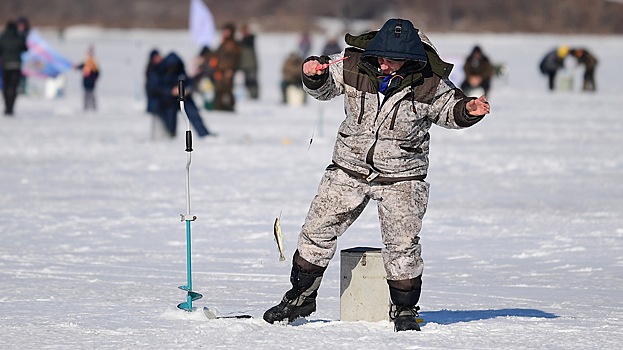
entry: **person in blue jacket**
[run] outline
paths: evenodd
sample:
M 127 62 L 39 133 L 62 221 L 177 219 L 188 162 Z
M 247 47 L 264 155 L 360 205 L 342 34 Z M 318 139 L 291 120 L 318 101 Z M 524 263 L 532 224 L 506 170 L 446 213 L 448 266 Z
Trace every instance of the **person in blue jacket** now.
M 193 82 L 186 73 L 184 64 L 182 60 L 176 53 L 172 52 L 165 57 L 159 67 L 160 76 L 158 80 L 158 94 L 159 98 L 158 105 L 158 115 L 162 118 L 170 137 L 176 137 L 177 127 L 177 113 L 180 111 L 178 86 L 179 79 L 184 82 L 185 92 L 185 101 L 184 106 L 190 122 L 196 131 L 199 137 L 213 135 L 207 128 L 204 123 L 197 107 L 192 98 Z
M 145 73 L 145 89 L 147 100 L 146 111 L 151 114 L 157 115 L 159 112 L 159 93 L 158 88 L 160 71 L 159 71 L 163 58 L 159 51 L 157 49 L 153 49 L 150 53 Z
M 542 74 L 548 76 L 548 87 L 550 91 L 554 91 L 556 88 L 556 75 L 558 71 L 564 67 L 564 61 L 569 53 L 570 48 L 566 45 L 562 45 L 550 51 L 544 56 L 540 62 L 539 67 Z
M 161 64 L 163 60 L 163 57 L 157 49 L 153 49 L 149 54 L 148 62 L 145 72 L 145 91 L 147 103 L 146 104 L 146 110 L 151 116 L 152 121 L 151 126 L 151 139 L 154 140 L 162 138 L 166 134 L 164 122 L 160 115 L 160 108 L 162 98 L 160 88 Z

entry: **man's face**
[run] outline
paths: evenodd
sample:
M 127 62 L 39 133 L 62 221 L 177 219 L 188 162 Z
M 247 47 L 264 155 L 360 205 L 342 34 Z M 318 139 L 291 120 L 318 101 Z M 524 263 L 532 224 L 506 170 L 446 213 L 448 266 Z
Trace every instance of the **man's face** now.
M 393 60 L 381 57 L 377 58 L 381 71 L 385 74 L 390 74 L 398 70 L 404 65 L 405 61 L 401 61 Z

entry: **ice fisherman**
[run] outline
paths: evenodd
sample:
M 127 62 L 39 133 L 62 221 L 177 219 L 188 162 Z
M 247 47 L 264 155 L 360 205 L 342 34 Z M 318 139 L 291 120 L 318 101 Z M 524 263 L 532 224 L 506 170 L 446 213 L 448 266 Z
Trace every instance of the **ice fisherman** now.
M 583 83 L 582 90 L 592 92 L 596 91 L 595 74 L 596 67 L 598 62 L 597 58 L 588 50 L 585 48 L 576 48 L 570 50 L 569 54 L 577 59 L 578 63 L 584 65 Z
M 480 46 L 476 44 L 465 60 L 463 67 L 465 78 L 460 87 L 467 95 L 472 95 L 468 92 L 481 90 L 485 96 L 487 95 L 491 86 L 491 80 L 494 75 L 494 68 L 487 55 L 484 54 Z
M 329 100 L 343 94 L 346 117 L 338 130 L 331 163 L 326 169 L 300 232 L 297 249 L 293 255 L 290 279 L 292 288 L 286 292 L 280 303 L 263 313 L 264 320 L 271 323 L 308 316 L 316 310 L 316 297 L 324 272 L 336 251 L 337 240 L 360 215 L 371 199 L 377 201 L 383 247 L 382 253 L 392 305 L 389 312 L 396 331 L 420 330 L 416 321 L 424 267 L 419 236 L 429 196 L 429 185 L 426 181 L 430 136 L 428 130 L 433 124 L 452 129 L 466 128 L 478 123 L 491 110 L 486 97 L 469 98 L 448 79 L 452 66 L 442 60 L 430 40 L 407 19 L 390 19 L 378 30 L 355 36 L 346 33 L 347 48 L 343 52 L 329 56 L 308 57 L 302 67 L 304 89 L 317 100 Z M 322 65 L 344 57 L 349 58 L 326 67 Z
M 236 28 L 233 23 L 228 23 L 223 28 L 222 37 L 222 41 L 213 56 L 216 61 L 214 75 L 215 93 L 214 110 L 235 111 L 234 81 L 235 73 L 240 69 L 241 48 L 240 43 L 235 40 L 235 34 Z
M 550 91 L 554 91 L 556 87 L 556 75 L 558 71 L 564 67 L 564 60 L 568 55 L 570 49 L 568 45 L 562 45 L 550 51 L 544 56 L 540 62 L 539 67 L 541 73 L 548 76 L 548 87 Z

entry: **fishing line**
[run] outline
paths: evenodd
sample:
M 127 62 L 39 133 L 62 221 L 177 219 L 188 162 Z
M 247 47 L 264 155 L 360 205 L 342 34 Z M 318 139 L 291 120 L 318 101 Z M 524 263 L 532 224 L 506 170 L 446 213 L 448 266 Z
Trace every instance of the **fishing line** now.
M 323 108 L 321 103 L 318 103 L 318 106 L 316 118 L 314 123 L 314 127 L 312 133 L 307 150 L 308 151 L 310 149 L 314 139 L 316 129 L 318 128 L 319 123 L 320 123 L 323 112 Z

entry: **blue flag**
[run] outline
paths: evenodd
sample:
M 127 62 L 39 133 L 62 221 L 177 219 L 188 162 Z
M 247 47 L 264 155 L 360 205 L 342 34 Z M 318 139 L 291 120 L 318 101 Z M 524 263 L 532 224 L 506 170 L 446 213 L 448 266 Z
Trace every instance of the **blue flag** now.
M 27 42 L 28 50 L 22 54 L 22 73 L 27 76 L 54 77 L 72 68 L 73 64 L 68 60 L 62 56 L 51 47 L 48 44 L 39 34 L 36 30 L 31 30 L 27 38 Z

